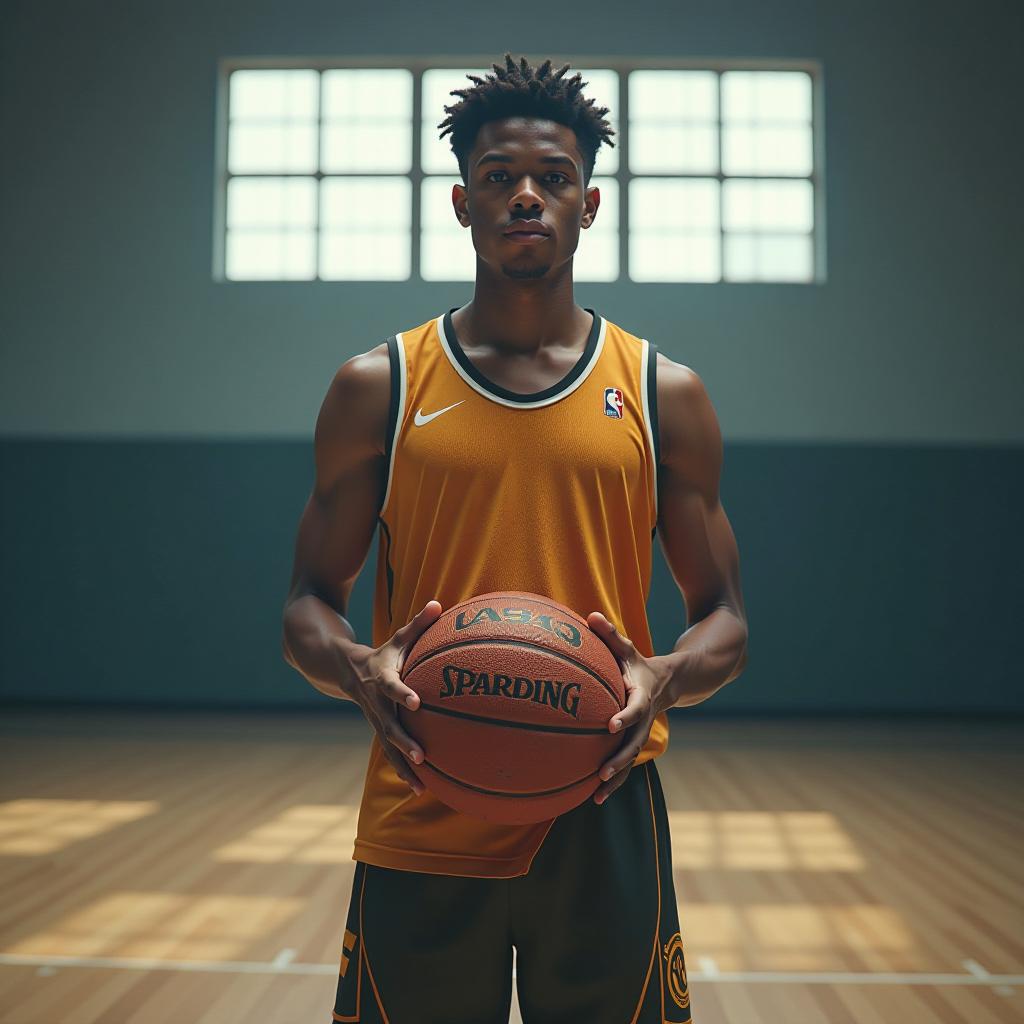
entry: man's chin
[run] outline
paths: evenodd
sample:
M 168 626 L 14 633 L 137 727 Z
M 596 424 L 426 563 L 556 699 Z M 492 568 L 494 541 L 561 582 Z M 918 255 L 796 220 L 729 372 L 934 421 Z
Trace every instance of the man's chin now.
M 501 268 L 504 275 L 509 278 L 525 280 L 542 278 L 550 271 L 551 265 L 541 265 L 530 267 L 519 267 L 502 264 Z

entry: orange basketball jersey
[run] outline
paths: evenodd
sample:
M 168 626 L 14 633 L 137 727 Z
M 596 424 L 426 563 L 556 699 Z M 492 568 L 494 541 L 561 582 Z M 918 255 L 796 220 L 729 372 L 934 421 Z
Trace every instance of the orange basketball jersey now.
M 451 311 L 388 340 L 392 374 L 392 399 L 387 441 L 387 483 L 381 511 L 372 641 L 378 647 L 434 598 L 445 608 L 483 592 L 528 591 L 553 598 L 583 615 L 600 610 L 647 656 L 654 655 L 646 613 L 657 515 L 658 438 L 655 378 L 655 346 L 595 314 L 585 348 L 572 370 L 558 383 L 536 394 L 515 394 L 488 380 L 468 358 L 453 330 Z M 525 874 L 552 824 L 496 825 L 452 810 L 427 791 L 417 797 L 397 775 L 373 734 L 353 858 L 383 867 L 464 876 L 510 877 Z M 667 716 L 659 714 L 637 764 L 663 753 L 668 743 Z

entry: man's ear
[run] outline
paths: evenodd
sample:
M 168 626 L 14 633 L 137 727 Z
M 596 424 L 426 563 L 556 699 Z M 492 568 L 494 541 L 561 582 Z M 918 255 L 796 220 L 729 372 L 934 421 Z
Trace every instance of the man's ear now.
M 455 183 L 452 187 L 452 201 L 455 212 L 460 224 L 464 227 L 470 226 L 470 218 L 468 204 L 468 194 L 465 186 Z
M 600 203 L 600 193 L 597 186 L 591 186 L 586 189 L 584 198 L 585 206 L 585 210 L 581 220 L 581 227 L 585 229 L 589 228 L 595 219 Z

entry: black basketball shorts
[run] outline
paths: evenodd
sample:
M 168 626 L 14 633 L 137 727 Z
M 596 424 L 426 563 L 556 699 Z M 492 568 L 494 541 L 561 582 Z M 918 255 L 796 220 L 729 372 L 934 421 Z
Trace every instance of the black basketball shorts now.
M 333 1021 L 366 1024 L 508 1024 L 512 989 L 513 945 L 515 950 L 517 992 L 524 1024 L 674 1024 L 691 1021 L 689 992 L 674 890 L 668 821 L 658 773 L 653 760 L 634 767 L 623 784 L 599 807 L 591 798 L 555 820 L 527 874 L 510 879 L 474 878 L 388 869 L 357 862 L 344 936 Z

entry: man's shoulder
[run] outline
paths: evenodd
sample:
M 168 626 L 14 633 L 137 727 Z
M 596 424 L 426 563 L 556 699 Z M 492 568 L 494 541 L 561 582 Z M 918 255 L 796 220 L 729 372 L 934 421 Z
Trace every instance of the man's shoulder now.
M 389 388 L 390 372 L 389 343 L 385 341 L 346 360 L 336 372 L 330 389 L 336 399 L 343 401 L 355 399 L 367 392 L 379 391 L 383 388 Z
M 721 458 L 721 436 L 716 414 L 706 388 L 700 376 L 688 366 L 674 361 L 659 352 L 657 363 L 657 400 L 662 462 L 679 466 L 689 465 L 691 472 L 696 464 L 713 464 Z
M 703 385 L 697 373 L 690 367 L 674 360 L 665 354 L 663 342 L 640 333 L 635 333 L 604 317 L 608 329 L 615 332 L 624 339 L 638 346 L 646 341 L 656 355 L 655 367 L 658 384 L 658 395 L 660 400 L 664 387 L 666 399 L 693 398 L 698 397 Z
M 346 359 L 336 372 L 329 386 L 317 420 L 316 436 L 318 443 L 352 438 L 357 434 L 374 448 L 382 451 L 390 405 L 391 373 L 387 341 Z
M 704 390 L 704 386 L 700 377 L 692 368 L 685 364 L 677 362 L 667 356 L 659 349 L 657 353 L 657 360 L 656 364 L 659 396 L 663 385 L 672 398 L 685 399 L 697 399 Z
M 410 348 L 422 342 L 429 334 L 437 318 L 432 318 L 413 327 L 395 332 L 376 345 L 349 358 L 338 370 L 331 387 L 345 397 L 352 397 L 353 393 L 361 392 L 367 389 L 379 391 L 390 389 L 392 353 L 401 347 L 407 355 Z

